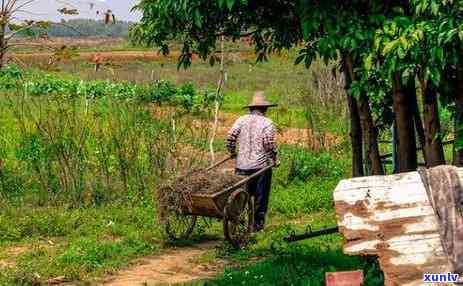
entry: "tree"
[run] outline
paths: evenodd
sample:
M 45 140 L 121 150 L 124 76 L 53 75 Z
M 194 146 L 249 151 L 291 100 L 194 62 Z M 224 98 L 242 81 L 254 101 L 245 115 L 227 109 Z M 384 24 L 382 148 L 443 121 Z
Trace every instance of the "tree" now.
M 243 37 L 252 37 L 258 60 L 265 60 L 269 53 L 301 44 L 306 44 L 296 62 L 309 66 L 316 56 L 322 57 L 325 61 L 336 60 L 340 53 L 345 59 L 354 57 L 348 52 L 356 50 L 354 46 L 366 40 L 363 31 L 354 31 L 348 27 L 368 27 L 368 25 L 351 25 L 353 21 L 361 21 L 362 17 L 352 17 L 350 10 L 350 3 L 339 1 L 245 1 L 241 0 L 231 1 L 142 1 L 136 8 L 143 11 L 143 17 L 140 24 L 132 30 L 134 38 L 144 43 L 160 47 L 163 53 L 169 53 L 169 41 L 181 39 L 183 46 L 179 62 L 179 66 L 188 67 L 191 63 L 191 57 L 194 52 L 205 60 L 216 52 L 216 44 L 219 37 L 224 35 L 234 40 Z M 351 117 L 351 128 L 353 159 L 353 176 L 360 176 L 364 174 L 363 161 L 360 142 L 365 142 L 368 150 L 368 158 L 374 174 L 383 174 L 377 142 L 377 130 L 374 126 L 366 94 L 358 99 L 348 95 L 348 101 Z M 347 84 L 352 80 L 355 72 L 355 66 L 349 68 L 345 60 L 342 71 L 346 74 Z M 358 59 L 359 54 L 355 53 L 354 63 L 362 62 Z M 362 1 L 352 1 L 363 7 Z M 355 45 L 348 48 L 344 47 L 351 44 Z M 361 104 L 356 103 L 359 99 Z M 346 88 L 350 88 L 349 83 Z
M 1 0 L 0 15 L 0 69 L 6 64 L 6 56 L 9 50 L 19 45 L 25 45 L 23 42 L 22 44 L 16 43 L 12 43 L 12 39 L 18 36 L 23 36 L 27 34 L 34 34 L 34 31 L 45 31 L 51 27 L 50 22 L 46 21 L 40 21 L 25 19 L 20 19 L 20 16 L 28 15 L 31 14 L 30 8 L 32 4 L 40 2 L 42 0 Z M 63 16 L 70 15 L 78 15 L 79 13 L 78 9 L 72 8 L 64 7 L 58 10 Z M 83 34 L 71 26 L 68 26 L 64 20 L 62 23 L 54 23 L 53 26 L 63 26 L 74 31 L 81 35 Z M 66 0 L 59 0 L 58 2 L 63 5 L 74 6 L 70 3 L 68 4 Z M 111 11 L 112 22 L 115 22 L 113 15 Z M 34 45 L 29 43 L 26 45 Z
M 384 24 L 382 29 L 377 33 L 375 50 L 377 56 L 384 58 L 384 64 L 380 67 L 386 77 L 394 75 L 396 79 L 396 85 L 401 82 L 414 82 L 416 77 L 420 85 L 423 105 L 424 125 L 423 139 L 420 139 L 425 151 L 424 156 L 428 167 L 445 164 L 440 125 L 438 99 L 440 99 L 443 106 L 453 108 L 455 121 L 455 137 L 458 144 L 458 138 L 463 136 L 459 131 L 463 121 L 463 100 L 460 96 L 463 92 L 463 87 L 458 79 L 462 62 L 461 41 L 463 37 L 462 13 L 463 1 L 448 1 L 414 0 L 407 7 L 411 13 L 407 14 L 405 9 L 400 10 L 397 16 Z M 454 161 L 456 165 L 463 164 L 463 160 L 458 163 L 463 154 L 455 143 L 455 157 Z M 414 92 L 410 89 L 410 98 Z M 414 165 L 409 167 L 414 170 Z
M 292 1 L 288 0 L 225 0 L 211 1 L 189 0 L 166 0 L 154 1 L 142 0 L 137 8 L 143 11 L 142 21 L 132 30 L 135 40 L 160 47 L 162 52 L 168 53 L 171 40 L 180 40 L 183 44 L 178 66 L 189 67 L 194 52 L 204 59 L 213 58 L 218 37 L 226 36 L 233 40 L 245 36 L 253 40 L 258 60 L 265 60 L 269 53 L 292 47 L 302 47 L 295 63 L 303 63 L 308 67 L 317 56 L 326 62 L 337 61 L 346 78 L 347 102 L 350 110 L 353 159 L 353 176 L 367 174 L 384 174 L 378 146 L 378 135 L 381 130 L 391 125 L 393 118 L 397 127 L 398 172 L 415 171 L 418 165 L 417 154 L 417 140 L 423 148 L 426 165 L 430 167 L 445 163 L 439 119 L 439 100 L 445 107 L 454 109 L 456 145 L 454 163 L 463 166 L 463 150 L 459 142 L 463 142 L 463 67 L 461 43 L 463 39 L 463 1 L 413 0 L 409 1 L 397 0 L 380 1 L 376 0 L 323 1 L 305 0 Z M 424 114 L 422 119 L 417 97 L 417 86 L 421 92 Z M 366 158 L 362 157 L 360 145 L 366 150 Z M 367 168 L 362 167 L 365 160 Z
M 29 36 L 31 35 L 36 37 L 45 34 L 50 37 L 87 37 L 94 36 L 117 37 L 128 37 L 129 27 L 134 24 L 130 22 L 119 21 L 111 24 L 106 24 L 104 20 L 84 19 L 76 19 L 64 20 L 64 19 L 59 23 L 50 22 L 46 28 L 33 27 L 30 34 L 29 32 L 23 36 Z M 22 36 L 22 34 L 17 36 Z
M 26 12 L 28 7 L 33 3 L 40 0 L 1 0 L 0 15 L 0 69 L 5 65 L 6 55 L 9 49 L 16 45 L 9 43 L 14 37 L 23 32 L 35 26 L 41 26 L 43 27 L 47 25 L 47 23 L 43 21 L 29 21 L 27 20 L 20 24 L 16 24 L 17 20 L 17 15 Z

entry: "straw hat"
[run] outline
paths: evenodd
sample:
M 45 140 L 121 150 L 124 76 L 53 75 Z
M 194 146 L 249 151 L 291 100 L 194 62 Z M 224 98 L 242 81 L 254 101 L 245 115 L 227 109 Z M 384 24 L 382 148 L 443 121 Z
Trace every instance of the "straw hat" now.
M 246 106 L 247 108 L 256 107 L 274 107 L 278 105 L 276 104 L 271 103 L 265 99 L 265 95 L 263 91 L 256 91 L 254 95 L 250 104 Z

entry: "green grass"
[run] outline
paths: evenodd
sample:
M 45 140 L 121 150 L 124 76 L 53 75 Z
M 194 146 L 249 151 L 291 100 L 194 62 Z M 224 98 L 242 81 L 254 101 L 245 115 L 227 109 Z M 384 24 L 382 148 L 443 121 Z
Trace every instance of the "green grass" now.
M 64 276 L 78 284 L 85 284 L 123 267 L 136 257 L 161 253 L 163 248 L 169 246 L 164 244 L 162 229 L 155 219 L 156 208 L 151 200 L 145 200 L 136 204 L 130 203 L 107 203 L 99 207 L 69 208 L 65 206 L 41 207 L 18 203 L 14 205 L 2 207 L 0 213 L 0 254 L 19 246 L 26 250 L 13 258 L 15 266 L 0 274 L 0 285 L 34 285 L 55 277 Z M 254 238 L 254 242 L 247 248 L 236 252 L 224 246 L 199 259 L 198 263 L 210 262 L 218 258 L 225 258 L 242 267 L 227 269 L 224 274 L 211 281 L 208 285 L 320 285 L 325 271 L 361 269 L 371 273 L 367 285 L 380 285 L 376 281 L 380 275 L 377 269 L 361 258 L 349 257 L 344 256 L 341 251 L 342 237 L 337 234 L 289 245 L 282 243 L 282 238 L 293 231 L 302 233 L 309 224 L 315 229 L 335 225 L 335 221 L 332 199 L 332 189 L 345 174 L 346 166 L 342 165 L 343 160 L 319 160 L 326 155 L 313 153 L 291 146 L 282 146 L 281 151 L 283 162 L 280 168 L 275 170 L 275 175 L 266 230 Z M 296 160 L 302 166 L 315 169 L 325 167 L 308 164 L 308 160 L 328 164 L 343 171 L 339 173 L 324 173 L 314 177 L 310 175 L 304 180 L 289 176 L 290 167 Z M 217 221 L 209 230 L 199 226 L 193 238 L 195 240 L 213 236 L 221 236 L 221 226 Z M 275 273 L 287 273 L 275 284 Z M 254 258 L 258 258 L 258 262 L 252 262 Z
M 122 205 L 112 205 L 96 208 L 69 209 L 65 207 L 45 207 L 41 208 L 24 206 L 2 206 L 0 217 L 1 250 L 5 251 L 19 247 L 25 249 L 15 257 L 10 257 L 15 266 L 7 271 L 0 274 L 0 285 L 34 285 L 49 278 L 65 275 L 67 279 L 78 281 L 89 279 L 125 265 L 132 259 L 138 256 L 158 253 L 162 242 L 161 230 L 155 220 L 155 208 L 150 204 L 136 206 Z
M 348 158 L 332 154 L 332 160 L 323 160 L 325 154 L 315 154 L 290 146 L 283 146 L 281 152 L 283 165 L 275 172 L 276 181 L 271 194 L 269 216 L 266 230 L 255 237 L 255 243 L 248 248 L 235 253 L 223 252 L 218 251 L 218 256 L 222 255 L 244 265 L 238 268 L 227 268 L 222 275 L 209 281 L 195 283 L 191 285 L 282 285 L 324 285 L 324 278 L 325 272 L 356 270 L 363 270 L 365 275 L 365 285 L 384 285 L 383 278 L 375 259 L 371 258 L 349 257 L 342 254 L 342 245 L 344 241 L 341 235 L 335 234 L 294 243 L 283 243 L 283 238 L 292 233 L 304 233 L 310 227 L 315 230 L 336 225 L 332 196 L 332 191 L 341 178 L 347 173 L 348 164 L 344 164 Z M 305 180 L 297 179 L 290 179 L 290 167 L 294 160 L 300 162 L 299 166 L 315 170 L 319 168 L 325 170 L 339 168 L 340 172 L 327 171 L 319 176 L 308 175 Z M 257 262 L 249 263 L 252 258 L 257 258 Z M 310 164 L 313 160 L 322 166 Z M 293 155 L 299 153 L 298 157 Z
M 310 128 L 338 134 L 346 134 L 347 126 L 344 88 L 339 73 L 335 79 L 332 75 L 330 67 L 325 67 L 322 62 L 316 61 L 310 70 L 301 65 L 296 66 L 293 64 L 297 54 L 296 50 L 285 51 L 278 55 L 272 55 L 268 62 L 256 63 L 254 54 L 245 45 L 234 45 L 229 49 L 242 51 L 244 57 L 230 56 L 226 62 L 227 80 L 223 88 L 224 96 L 224 104 L 220 110 L 240 114 L 246 111 L 243 108 L 249 101 L 255 91 L 263 89 L 271 100 L 279 104 L 278 108 L 272 109 L 270 115 L 279 126 L 286 127 Z M 79 62 L 73 65 L 66 63 L 58 64 L 59 74 L 66 76 L 70 74 L 86 80 L 105 79 L 117 81 L 124 80 L 134 82 L 150 82 L 161 79 L 170 81 L 176 84 L 182 84 L 186 82 L 192 82 L 200 89 L 216 90 L 219 74 L 219 69 L 218 65 L 211 67 L 208 62 L 198 60 L 187 70 L 182 69 L 178 70 L 175 57 L 160 58 L 154 61 L 145 61 L 115 62 L 111 68 L 104 68 L 98 72 L 94 72 L 94 66 L 86 62 Z M 308 125 L 306 117 L 312 117 L 312 123 Z M 32 61 L 31 67 L 39 67 Z
M 274 218 L 264 232 L 257 235 L 254 243 L 250 247 L 239 252 L 216 251 L 216 257 L 228 258 L 243 266 L 236 268 L 227 268 L 222 275 L 210 280 L 194 283 L 187 285 L 260 285 L 302 285 L 325 285 L 324 278 L 326 272 L 358 270 L 363 270 L 365 275 L 365 285 L 375 286 L 384 285 L 382 274 L 374 258 L 349 257 L 344 255 L 341 249 L 344 239 L 338 234 L 334 234 L 294 243 L 286 243 L 282 241 L 284 237 L 294 232 L 303 233 L 308 225 L 315 229 L 333 226 L 335 222 L 333 211 L 322 211 L 303 216 L 299 215 L 297 220 L 283 220 Z
M 150 110 L 145 106 L 122 105 L 109 101 L 94 101 L 88 113 L 77 100 L 72 103 L 56 102 L 50 110 L 43 108 L 48 102 L 37 97 L 25 103 L 30 109 L 25 119 L 27 132 L 21 131 L 16 115 L 22 101 L 14 97 L 0 100 L 0 157 L 3 161 L 0 175 L 0 285 L 46 285 L 47 279 L 64 276 L 76 285 L 87 285 L 126 266 L 137 257 L 160 254 L 172 245 L 164 243 L 163 226 L 156 221 L 156 206 L 153 200 L 153 192 L 169 156 L 180 162 L 186 159 L 172 147 L 171 120 L 148 120 Z M 341 249 L 343 241 L 341 235 L 332 235 L 292 244 L 283 243 L 282 238 L 292 232 L 303 233 L 309 224 L 314 229 L 336 225 L 332 192 L 339 180 L 349 176 L 349 145 L 344 142 L 327 152 L 316 152 L 289 145 L 280 146 L 281 167 L 275 169 L 266 230 L 255 236 L 248 248 L 233 252 L 226 244 L 197 258 L 197 263 L 214 263 L 215 259 L 226 258 L 234 265 L 214 279 L 199 284 L 218 285 L 323 285 L 324 272 L 329 271 L 364 269 L 367 279 L 366 285 L 382 285 L 382 277 L 374 261 L 343 255 Z M 295 55 L 294 50 L 271 58 L 269 62 L 256 64 L 252 58 L 226 62 L 228 80 L 225 85 L 222 111 L 241 115 L 246 111 L 242 108 L 256 90 L 265 90 L 271 100 L 280 104 L 270 112 L 270 117 L 281 127 L 308 127 L 318 131 L 346 135 L 346 124 L 343 87 L 320 62 L 311 69 L 292 65 Z M 33 162 L 24 159 L 46 154 L 30 144 L 28 149 L 21 148 L 21 137 L 39 132 L 36 123 L 57 125 L 56 138 L 66 138 L 48 146 L 60 146 L 75 137 L 71 124 L 59 121 L 58 107 L 76 113 L 79 124 L 90 123 L 79 127 L 99 136 L 102 143 L 92 140 L 86 146 L 88 153 L 82 165 L 86 168 L 83 198 L 91 203 L 75 204 L 75 198 L 66 194 L 75 187 L 53 178 L 52 186 L 64 184 L 65 188 L 54 188 L 52 197 L 39 182 L 40 175 L 52 170 L 52 178 L 60 177 L 58 160 L 52 161 L 52 169 L 47 168 L 48 157 L 39 157 L 40 172 L 35 174 Z M 112 71 L 93 72 L 90 64 L 61 65 L 59 75 L 68 78 L 126 80 L 136 82 L 146 82 L 158 79 L 166 79 L 176 83 L 191 81 L 200 89 L 215 89 L 219 67 L 211 67 L 206 63 L 197 62 L 188 70 L 177 70 L 175 61 L 165 59 L 157 62 L 131 62 Z M 215 222 L 208 228 L 201 222 L 190 241 L 181 243 L 188 245 L 213 237 L 222 237 L 221 222 Z M 194 137 L 189 133 L 176 138 L 178 144 L 189 144 L 201 153 L 208 149 L 208 141 L 204 136 Z M 122 187 L 124 165 L 117 159 L 131 158 L 130 179 L 126 193 Z M 178 133 L 184 126 L 186 131 L 192 116 L 188 116 L 176 122 Z M 219 137 L 214 144 L 216 151 L 225 151 L 223 142 Z M 156 145 L 148 153 L 150 139 L 155 137 Z M 100 150 L 106 150 L 110 156 L 102 157 Z M 114 139 L 122 141 L 122 147 L 115 144 Z M 39 114 L 50 121 L 39 121 Z M 110 176 L 105 173 L 101 166 L 106 166 Z M 119 157 L 124 152 L 133 157 Z M 6 262 L 9 266 L 5 268 L 1 262 Z

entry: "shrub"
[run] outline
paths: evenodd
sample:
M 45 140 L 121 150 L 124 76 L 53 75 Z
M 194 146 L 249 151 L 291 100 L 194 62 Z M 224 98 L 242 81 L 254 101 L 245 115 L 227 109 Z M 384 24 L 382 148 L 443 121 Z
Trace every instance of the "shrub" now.
M 275 186 L 272 191 L 270 199 L 271 200 L 270 207 L 272 213 L 278 214 L 282 214 L 295 217 L 299 215 L 305 215 L 318 212 L 324 210 L 331 210 L 333 207 L 333 190 L 338 182 L 336 179 L 315 179 L 315 178 L 303 184 L 291 185 L 285 187 Z
M 154 83 L 146 86 L 144 91 L 140 97 L 143 101 L 151 102 L 159 104 L 167 102 L 175 96 L 176 90 L 174 86 L 168 81 L 161 80 Z
M 20 84 L 19 83 L 22 78 L 23 78 L 23 74 L 21 70 L 15 65 L 8 65 L 1 69 L 0 70 L 0 89 L 5 90 L 13 89 L 18 88 Z
M 18 176 L 15 171 L 5 167 L 6 166 L 0 166 L 0 198 L 5 197 L 3 198 L 10 199 L 14 198 L 24 193 L 25 190 L 24 183 L 21 177 Z
M 332 158 L 331 154 L 325 153 L 312 153 L 302 150 L 303 151 L 298 151 L 293 154 L 290 159 L 290 164 L 288 174 L 288 180 L 289 182 L 297 180 L 302 181 L 306 181 L 312 178 L 318 177 L 331 178 L 340 177 L 343 175 L 344 171 L 342 167 L 339 162 Z

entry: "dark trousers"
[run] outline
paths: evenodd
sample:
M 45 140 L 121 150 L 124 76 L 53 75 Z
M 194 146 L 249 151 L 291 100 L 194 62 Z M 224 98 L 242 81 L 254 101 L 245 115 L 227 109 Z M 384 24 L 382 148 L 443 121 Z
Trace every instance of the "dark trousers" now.
M 272 173 L 272 169 L 269 170 L 258 176 L 250 180 L 247 187 L 250 194 L 254 197 L 255 201 L 254 229 L 257 231 L 264 229 L 265 218 L 268 208 L 269 199 L 271 187 Z M 261 169 L 257 169 L 245 170 L 237 169 L 236 172 L 239 175 L 243 175 L 248 176 L 253 174 L 259 171 Z

